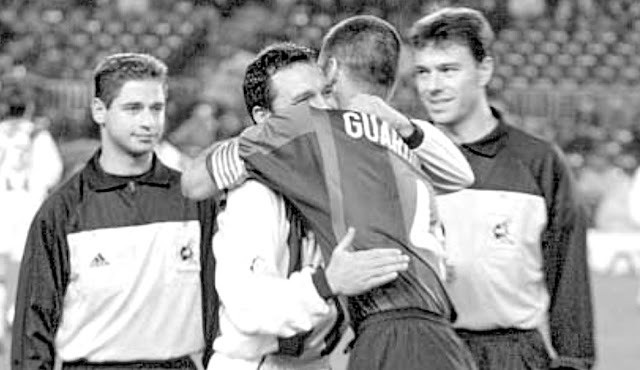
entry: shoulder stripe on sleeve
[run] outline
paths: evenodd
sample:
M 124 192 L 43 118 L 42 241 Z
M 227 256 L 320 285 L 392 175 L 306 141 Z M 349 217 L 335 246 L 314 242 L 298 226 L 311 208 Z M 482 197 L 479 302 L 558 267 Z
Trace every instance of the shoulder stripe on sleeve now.
M 214 181 L 218 189 L 228 189 L 242 182 L 247 176 L 247 174 L 245 166 L 239 155 L 238 141 L 234 139 L 223 143 L 214 149 L 210 155 L 211 157 L 211 172 Z

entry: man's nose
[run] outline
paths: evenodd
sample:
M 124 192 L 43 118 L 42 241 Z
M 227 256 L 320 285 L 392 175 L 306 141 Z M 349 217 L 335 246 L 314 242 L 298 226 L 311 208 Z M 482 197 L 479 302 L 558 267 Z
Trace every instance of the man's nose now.
M 158 121 L 157 116 L 151 109 L 144 109 L 141 113 L 139 120 L 140 125 L 146 128 L 150 128 L 156 125 L 157 121 Z
M 428 91 L 433 93 L 434 92 L 440 91 L 442 88 L 442 83 L 443 83 L 441 74 L 437 72 L 433 72 L 432 75 L 427 84 Z

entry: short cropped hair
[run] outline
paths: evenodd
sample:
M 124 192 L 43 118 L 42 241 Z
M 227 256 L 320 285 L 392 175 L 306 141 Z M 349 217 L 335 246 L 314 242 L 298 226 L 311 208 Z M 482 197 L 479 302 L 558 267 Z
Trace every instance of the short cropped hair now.
M 348 18 L 340 22 L 331 28 L 323 39 L 320 58 L 321 63 L 326 69 L 326 62 L 331 58 L 335 58 L 349 73 L 351 77 L 366 84 L 372 89 L 370 93 L 382 96 L 388 95 L 395 84 L 398 70 L 401 47 L 401 39 L 396 29 L 389 23 L 377 17 L 369 15 L 361 15 Z
M 310 48 L 289 42 L 283 42 L 270 45 L 263 49 L 257 56 L 254 61 L 249 64 L 246 70 L 243 83 L 243 91 L 246 107 L 253 121 L 252 111 L 255 106 L 259 106 L 265 109 L 271 110 L 274 97 L 271 88 L 271 77 L 277 72 L 295 63 L 315 63 L 317 59 L 317 53 Z
M 128 81 L 153 80 L 158 80 L 163 84 L 166 92 L 167 88 L 167 79 L 168 69 L 165 63 L 154 57 L 148 54 L 130 53 L 120 53 L 108 56 L 98 64 L 93 74 L 94 84 L 94 97 L 99 98 L 108 108 L 118 95 L 123 85 Z
M 430 44 L 441 45 L 444 43 L 453 42 L 465 45 L 469 48 L 474 58 L 477 62 L 481 62 L 485 57 L 491 55 L 491 46 L 494 40 L 494 33 L 489 23 L 483 14 L 479 11 L 470 8 L 462 7 L 445 7 L 426 16 L 415 22 L 411 29 L 409 37 L 411 47 L 415 49 L 421 49 Z
M 9 79 L 0 82 L 0 100 L 5 107 L 7 116 L 12 118 L 16 118 L 24 116 L 28 106 L 34 103 L 35 99 L 32 89 L 23 81 Z

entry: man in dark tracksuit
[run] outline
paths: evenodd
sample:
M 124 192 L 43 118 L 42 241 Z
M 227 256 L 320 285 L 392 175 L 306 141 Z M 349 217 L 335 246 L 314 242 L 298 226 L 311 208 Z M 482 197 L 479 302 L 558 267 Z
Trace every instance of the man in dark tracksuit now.
M 560 151 L 552 145 L 507 124 L 500 114 L 489 106 L 485 89 L 493 70 L 493 61 L 489 52 L 493 34 L 487 20 L 477 11 L 465 8 L 444 8 L 417 21 L 412 28 L 411 41 L 415 77 L 418 93 L 432 120 L 460 145 L 474 172 L 476 181 L 469 189 L 438 197 L 438 205 L 444 225 L 452 279 L 448 283 L 449 292 L 459 315 L 454 325 L 475 356 L 480 369 L 589 369 L 594 362 L 593 322 L 589 276 L 586 255 L 586 226 L 584 212 L 576 197 L 570 171 Z
M 166 167 L 154 154 L 154 147 L 162 135 L 166 98 L 166 65 L 151 56 L 140 54 L 117 54 L 107 58 L 97 68 L 95 74 L 95 96 L 92 107 L 93 118 L 101 129 L 101 147 L 83 169 L 47 199 L 32 223 L 21 267 L 13 332 L 12 369 L 127 369 L 134 368 L 159 369 L 198 369 L 204 366 L 203 352 L 210 348 L 216 331 L 215 312 L 217 301 L 213 283 L 214 267 L 211 245 L 215 209 L 212 202 L 193 202 L 183 197 L 180 188 L 180 174 Z

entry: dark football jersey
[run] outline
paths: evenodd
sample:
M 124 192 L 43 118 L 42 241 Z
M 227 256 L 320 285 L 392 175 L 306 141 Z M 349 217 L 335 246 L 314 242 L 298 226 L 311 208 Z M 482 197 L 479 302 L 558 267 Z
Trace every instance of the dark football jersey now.
M 440 223 L 435 210 L 433 190 L 428 179 L 419 169 L 416 157 L 399 135 L 384 122 L 373 116 L 351 111 L 316 109 L 304 104 L 271 117 L 268 123 L 248 128 L 237 140 L 221 145 L 212 156 L 212 174 L 217 184 L 231 184 L 244 171 L 286 197 L 307 220 L 321 245 L 325 259 L 330 258 L 332 249 L 345 234 L 348 227 L 355 227 L 357 231 L 353 245 L 356 249 L 397 248 L 411 257 L 410 268 L 392 282 L 350 299 L 350 313 L 356 323 L 370 314 L 391 309 L 408 308 L 421 308 L 450 319 L 454 319 L 455 313 L 441 281 L 443 274 L 443 252 Z M 238 155 L 243 161 L 229 161 Z

